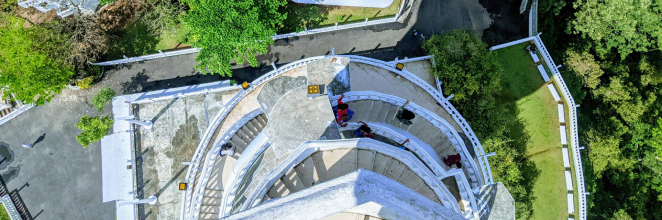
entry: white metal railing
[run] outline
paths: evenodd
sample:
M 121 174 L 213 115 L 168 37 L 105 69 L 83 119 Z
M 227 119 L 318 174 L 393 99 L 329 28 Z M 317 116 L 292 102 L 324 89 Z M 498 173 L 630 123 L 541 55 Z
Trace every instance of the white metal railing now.
M 529 36 L 533 36 L 537 34 L 538 28 L 537 29 L 538 9 L 538 0 L 533 0 L 532 2 L 529 20 L 530 21 L 529 32 Z
M 351 61 L 367 64 L 383 68 L 400 75 L 427 91 L 432 97 L 444 107 L 459 125 L 470 140 L 474 148 L 480 167 L 484 179 L 478 177 L 478 185 L 493 183 L 491 171 L 483 148 L 475 134 L 467 122 L 446 98 L 440 92 L 423 80 L 406 70 L 400 71 L 394 68 L 395 63 L 391 64 L 387 62 L 379 60 L 364 57 L 349 55 L 336 55 L 339 57 L 349 57 Z M 286 71 L 305 65 L 310 62 L 330 56 L 318 56 L 304 59 L 287 64 L 260 77 L 252 82 L 249 90 L 243 90 L 233 98 L 221 112 L 215 117 L 214 122 L 206 131 L 189 167 L 185 181 L 193 183 L 195 179 L 195 175 L 199 168 L 199 164 L 211 137 L 210 132 L 213 133 L 223 119 L 246 94 L 261 84 L 274 78 Z M 188 189 L 183 196 L 183 199 L 185 204 L 181 215 L 183 219 L 191 219 L 190 213 L 196 213 L 191 211 L 192 190 Z M 245 172 L 243 172 L 228 181 L 230 188 L 226 193 L 234 193 L 241 183 L 238 179 L 243 179 Z M 230 211 L 227 207 L 226 201 L 229 197 L 224 194 L 221 215 Z M 255 155 L 247 155 L 251 157 L 256 157 L 260 155 L 255 152 Z M 242 170 L 249 168 L 252 163 L 246 165 Z M 242 156 L 247 156 L 246 151 Z M 465 142 L 461 142 L 463 146 Z
M 297 33 L 277 34 L 271 37 L 274 40 L 287 38 L 308 35 L 347 29 L 376 25 L 396 22 L 403 15 L 403 11 L 406 3 L 411 9 L 411 6 L 415 0 L 403 0 L 398 12 L 393 18 L 389 18 L 370 21 L 367 18 L 365 22 L 360 22 L 342 25 L 337 25 L 329 27 L 307 30 Z M 166 57 L 200 52 L 201 48 L 191 48 L 187 49 L 168 52 L 160 52 L 156 54 L 145 55 L 131 58 L 126 57 L 123 59 L 93 63 L 91 65 L 107 66 L 133 62 L 137 62 Z M 36 0 L 28 0 L 32 2 Z
M 11 220 L 22 220 L 22 219 L 15 206 L 9 194 L 7 194 L 2 197 L 2 203 L 5 208 L 5 209 Z
M 475 184 L 474 188 L 478 187 L 482 185 L 479 175 L 480 169 L 475 163 L 472 156 L 469 153 L 461 137 L 457 132 L 454 127 L 449 124 L 446 120 L 424 108 L 419 106 L 415 103 L 409 102 L 404 108 L 413 112 L 419 116 L 425 119 L 445 134 L 452 143 L 458 153 L 462 154 L 463 169 L 467 170 L 471 178 Z M 377 100 L 398 106 L 402 106 L 408 101 L 399 97 L 372 91 L 358 91 L 356 92 L 348 92 L 344 93 L 345 97 L 345 102 L 349 102 L 359 100 Z M 333 104 L 340 96 L 330 97 L 333 106 L 337 104 Z
M 366 122 L 372 130 L 376 134 L 383 136 L 391 140 L 401 143 L 407 139 L 411 140 L 404 145 L 406 147 L 417 155 L 423 163 L 430 167 L 430 169 L 436 176 L 441 177 L 448 176 L 446 169 L 439 164 L 433 157 L 425 148 L 431 148 L 428 146 L 422 146 L 417 142 L 412 140 L 405 135 L 384 124 L 378 123 Z M 355 122 L 348 122 L 347 126 L 339 128 L 340 132 L 351 130 L 355 130 L 359 128 L 362 124 Z
M 412 154 L 402 150 L 372 139 L 360 138 L 362 139 L 345 139 L 339 140 L 309 141 L 302 144 L 286 159 L 270 172 L 261 179 L 256 188 L 257 190 L 251 193 L 243 205 L 241 211 L 259 203 L 274 182 L 282 176 L 292 167 L 300 163 L 310 156 L 315 152 L 342 149 L 362 149 L 375 151 L 396 158 L 403 163 L 413 172 L 423 179 L 426 184 L 432 189 L 442 202 L 444 206 L 460 214 L 461 212 L 459 205 L 453 201 L 454 196 L 448 190 L 440 180 L 426 167 L 417 166 L 418 159 Z
M 394 17 L 390 18 L 381 19 L 370 21 L 367 17 L 365 21 L 347 24 L 341 25 L 335 24 L 335 26 L 328 27 L 302 31 L 297 33 L 298 32 L 289 33 L 285 34 L 275 35 L 271 38 L 274 40 L 287 38 L 321 33 L 354 28 L 383 24 L 391 23 L 395 22 L 399 19 L 404 8 L 406 3 L 413 4 L 413 0 L 402 0 L 398 13 Z
M 237 95 L 235 95 L 225 108 L 218 113 L 214 119 L 212 125 L 207 128 L 195 153 L 191 161 L 192 163 L 189 167 L 185 180 L 188 183 L 194 183 L 196 174 L 200 168 L 200 162 L 206 151 L 206 149 L 213 134 L 221 122 L 240 100 L 259 85 L 276 77 L 283 73 L 295 68 L 296 68 L 318 59 L 324 58 L 324 56 L 319 57 L 312 57 L 287 64 L 276 70 L 273 70 L 253 81 L 248 89 L 240 91 Z M 192 193 L 192 187 L 186 190 L 183 196 L 183 207 L 181 213 L 181 219 L 191 219 L 191 215 L 197 211 L 191 209 L 193 208 L 192 204 L 193 192 Z M 211 172 L 211 170 L 202 170 L 206 172 Z M 256 155 L 248 155 L 252 157 Z M 208 176 L 207 174 L 200 176 Z M 199 212 L 199 205 L 197 208 Z
M 569 125 L 571 142 L 570 146 L 573 152 L 573 160 L 575 168 L 575 172 L 577 181 L 579 208 L 579 219 L 585 220 L 587 217 L 586 195 L 581 154 L 579 147 L 578 128 L 577 120 L 576 105 L 572 96 L 557 67 L 552 58 L 538 34 L 535 37 L 535 44 L 542 55 L 543 59 L 553 74 L 553 76 L 559 87 L 568 106 L 568 111 L 570 119 Z
M 484 150 L 479 140 L 471 128 L 469 124 L 448 100 L 443 95 L 440 91 L 437 90 L 431 85 L 417 76 L 407 71 L 406 68 L 401 71 L 394 68 L 395 66 L 383 61 L 364 57 L 349 55 L 342 55 L 351 58 L 351 61 L 363 63 L 383 68 L 400 75 L 423 89 L 437 101 L 453 118 L 473 145 L 474 151 L 481 166 L 480 170 L 481 170 L 484 179 L 479 178 L 479 185 L 489 184 L 494 183 L 492 176 L 491 169 Z
M 204 195 L 204 190 L 206 190 L 206 186 L 209 179 L 210 175 L 213 171 L 214 166 L 215 162 L 219 155 L 217 152 L 220 152 L 221 146 L 226 143 L 234 136 L 237 131 L 252 119 L 263 113 L 262 109 L 259 108 L 245 115 L 239 120 L 232 125 L 223 135 L 219 141 L 217 141 L 213 148 L 207 154 L 207 158 L 204 162 L 204 164 L 202 167 L 204 170 L 197 183 L 194 187 L 192 202 L 191 206 L 195 206 L 190 210 L 199 211 Z M 196 219 L 200 214 L 193 214 L 193 219 Z M 223 169 L 227 169 L 230 167 L 223 167 Z
M 123 59 L 108 61 L 95 63 L 91 63 L 92 65 L 105 66 L 121 64 L 125 63 L 145 61 L 148 60 L 168 57 L 199 52 L 201 50 L 198 48 L 189 48 L 191 49 L 187 49 L 165 52 L 161 52 L 154 54 L 140 56 L 136 57 L 132 57 L 130 58 L 126 57 Z
M 4 124 L 5 123 L 23 113 L 35 106 L 35 104 L 28 104 L 22 106 L 17 110 L 16 110 L 1 118 L 0 119 L 0 125 Z
M 428 146 L 421 146 L 415 141 L 409 141 L 404 146 L 415 153 L 424 164 L 431 166 L 430 169 L 433 173 L 437 175 L 440 180 L 451 176 L 455 177 L 461 197 L 470 202 L 470 209 L 468 214 L 475 215 L 478 217 L 478 210 L 471 186 L 466 178 L 465 173 L 460 169 L 452 168 L 447 171 L 441 167 L 441 164 L 437 163 L 432 157 L 424 148 L 425 147 L 431 148 Z M 397 142 L 400 143 L 406 140 L 408 137 L 389 127 L 390 126 L 377 123 L 370 123 L 366 122 L 375 133 Z M 354 122 L 348 122 L 347 127 L 341 127 L 339 131 L 348 130 L 354 130 L 361 126 L 361 124 Z

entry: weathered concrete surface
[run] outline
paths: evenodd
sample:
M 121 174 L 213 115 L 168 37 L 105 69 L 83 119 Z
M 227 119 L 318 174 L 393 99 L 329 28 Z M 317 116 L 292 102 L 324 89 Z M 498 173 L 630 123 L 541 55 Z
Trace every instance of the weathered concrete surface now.
M 328 85 L 328 90 L 330 95 L 343 93 L 350 90 L 350 85 L 349 72 L 347 67 L 350 59 L 346 57 L 332 57 L 318 60 L 307 64 L 307 76 L 309 80 L 309 85 Z
M 511 219 L 515 219 L 515 204 L 514 200 L 504 185 L 500 182 L 494 184 L 482 186 L 478 195 L 476 199 L 479 199 L 486 202 L 488 207 L 484 208 L 491 211 L 484 212 L 484 214 L 480 216 L 480 220 L 492 220 Z
M 265 83 L 258 95 L 257 99 L 262 109 L 269 118 L 271 111 L 281 96 L 293 89 L 299 87 L 306 85 L 306 77 L 300 77 L 296 78 L 285 76 L 281 76 Z
M 260 108 L 259 102 L 257 101 L 257 97 L 266 83 L 263 83 L 255 88 L 254 90 L 249 93 L 241 100 L 237 104 L 223 120 L 219 126 L 216 129 L 210 142 L 215 144 L 224 133 L 236 122 L 241 119 L 244 115 L 253 111 Z M 306 67 L 305 66 L 296 68 L 283 73 L 277 77 L 292 77 L 296 78 L 305 76 L 306 72 Z
M 140 144 L 143 156 L 142 171 L 143 188 L 145 198 L 155 194 L 158 198 L 156 206 L 145 205 L 145 219 L 178 219 L 181 209 L 181 193 L 178 189 L 178 183 L 183 182 L 186 174 L 187 166 L 181 163 L 190 161 L 209 123 L 220 110 L 224 97 L 233 91 L 224 92 L 176 99 L 139 105 L 138 115 L 140 119 L 152 120 L 154 126 L 150 131 L 140 127 Z
M 436 104 L 436 100 L 425 90 L 408 80 L 402 77 L 398 79 L 396 74 L 387 70 L 382 68 L 355 62 L 349 64 L 352 91 L 373 91 L 396 96 L 410 101 L 437 114 L 444 119 L 455 128 L 458 133 L 462 131 L 461 127 L 457 124 L 450 114 L 442 107 Z
M 261 159 L 254 164 L 252 169 L 242 183 L 235 199 L 234 208 L 239 206 L 246 200 L 245 195 L 250 195 L 257 185 L 262 177 L 277 166 L 291 154 L 293 150 L 306 141 L 319 139 L 323 137 L 326 139 L 341 139 L 328 97 L 324 96 L 308 99 L 306 86 L 302 86 L 291 91 L 283 96 L 278 102 L 272 111 L 272 117 L 269 118 L 269 122 L 262 132 L 269 137 L 270 147 L 268 147 L 262 155 Z
M 404 63 L 405 66 L 404 69 L 413 74 L 417 76 L 428 83 L 435 88 L 436 88 L 436 81 L 431 71 L 432 64 L 430 60 L 420 60 L 422 61 L 417 61 Z
M 276 157 L 290 153 L 305 141 L 316 140 L 324 136 L 328 139 L 340 139 L 340 135 L 335 122 L 335 118 L 328 97 L 322 96 L 310 99 L 307 96 L 307 88 L 303 86 L 292 90 L 281 98 L 275 106 L 271 115 L 270 122 L 263 131 L 268 137 Z

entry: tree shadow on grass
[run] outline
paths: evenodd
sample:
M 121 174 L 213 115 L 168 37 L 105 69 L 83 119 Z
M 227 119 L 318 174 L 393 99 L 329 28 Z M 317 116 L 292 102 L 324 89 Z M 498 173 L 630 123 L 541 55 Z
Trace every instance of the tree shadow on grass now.
M 159 41 L 159 35 L 153 31 L 146 25 L 139 21 L 135 21 L 122 30 L 114 30 L 110 32 L 110 37 L 108 45 L 108 51 L 104 60 L 109 60 L 122 59 L 124 56 L 131 57 L 149 54 L 157 52 L 156 46 Z
M 319 24 L 327 19 L 328 15 L 328 11 L 322 11 L 318 6 L 309 4 L 299 4 L 289 1 L 284 7 L 279 8 L 279 12 L 283 14 L 287 14 L 287 18 L 283 21 L 283 25 L 279 28 L 277 32 L 282 34 L 283 33 L 300 32 L 305 30 L 304 27 L 310 27 L 308 28 L 319 26 Z
M 520 98 L 511 95 L 504 92 L 497 98 L 498 107 L 501 111 L 501 115 L 505 128 L 503 134 L 508 141 L 505 145 L 504 153 L 510 151 L 513 160 L 519 171 L 521 178 L 503 182 L 508 187 L 511 194 L 517 203 L 516 210 L 518 219 L 527 219 L 534 214 L 533 203 L 536 199 L 533 193 L 533 188 L 541 172 L 537 167 L 535 162 L 531 160 L 531 155 L 529 155 L 528 148 L 532 144 L 530 135 L 526 129 L 526 123 L 519 118 L 520 111 L 515 102 Z M 506 172 L 505 175 L 512 177 L 514 174 Z M 504 86 L 503 91 L 506 91 L 507 86 Z M 499 166 L 497 163 L 491 166 Z

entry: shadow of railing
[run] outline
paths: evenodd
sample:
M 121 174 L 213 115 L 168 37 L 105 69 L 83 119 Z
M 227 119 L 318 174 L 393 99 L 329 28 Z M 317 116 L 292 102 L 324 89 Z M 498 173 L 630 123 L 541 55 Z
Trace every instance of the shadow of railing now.
M 1 176 L 0 178 L 0 197 L 2 196 L 9 195 L 13 204 L 21 217 L 21 219 L 26 220 L 32 220 L 36 218 L 31 215 L 31 214 L 28 209 L 19 193 L 19 191 L 23 189 L 24 188 L 29 186 L 29 183 L 27 183 L 19 189 L 15 189 L 11 191 L 8 189 L 6 184 L 3 178 Z M 44 210 L 41 210 L 38 215 L 40 215 L 43 211 Z

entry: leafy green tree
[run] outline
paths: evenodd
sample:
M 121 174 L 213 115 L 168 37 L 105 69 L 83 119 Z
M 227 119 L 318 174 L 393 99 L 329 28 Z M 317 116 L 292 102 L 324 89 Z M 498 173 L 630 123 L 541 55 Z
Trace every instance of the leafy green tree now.
M 99 112 L 103 112 L 103 106 L 116 95 L 115 91 L 107 87 L 101 90 L 100 90 L 98 94 L 94 96 L 93 97 L 92 101 L 93 105 Z
M 103 116 L 105 117 L 97 116 L 93 117 L 83 116 L 79 123 L 75 124 L 75 127 L 82 131 L 75 139 L 85 148 L 91 143 L 96 142 L 102 139 L 104 135 L 108 134 L 109 130 L 113 125 L 113 119 L 110 118 L 110 116 Z
M 73 73 L 72 68 L 64 60 L 66 53 L 63 53 L 61 47 L 66 43 L 66 36 L 59 34 L 48 29 L 37 26 L 32 27 L 28 29 L 23 28 L 24 19 L 1 13 L 0 14 L 0 64 L 0 87 L 6 87 L 10 92 L 15 94 L 17 99 L 28 102 L 35 100 L 35 104 L 43 104 L 61 91 L 72 77 Z
M 183 0 L 182 2 L 189 5 L 190 9 L 182 20 L 190 28 L 189 38 L 194 46 L 202 49 L 195 59 L 200 64 L 195 68 L 205 73 L 207 68 L 211 73 L 218 73 L 223 76 L 231 76 L 231 59 L 241 65 L 246 59 L 251 66 L 257 66 L 256 54 L 262 54 L 268 51 L 268 46 L 273 43 L 272 37 L 286 16 L 278 12 L 279 7 L 284 5 L 288 1 L 274 0 L 229 0 L 219 1 Z
M 599 77 L 603 75 L 604 73 L 599 64 L 592 55 L 585 51 L 581 54 L 573 50 L 568 50 L 566 54 L 566 63 L 569 69 L 579 76 L 580 76 L 584 84 L 589 88 L 593 89 L 597 87 L 600 83 Z
M 623 59 L 634 51 L 641 52 L 645 52 L 655 49 L 662 48 L 662 9 L 659 1 L 647 0 L 579 0 L 574 3 L 574 7 L 579 10 L 576 13 L 576 18 L 572 23 L 575 33 L 591 39 L 595 43 L 598 54 L 602 56 L 606 54 L 613 48 L 617 50 L 621 57 Z
M 435 69 L 434 73 L 443 83 L 445 95 L 454 94 L 454 99 L 459 101 L 467 99 L 476 93 L 483 91 L 489 91 L 493 88 L 498 87 L 500 75 L 498 66 L 490 53 L 487 49 L 487 45 L 481 41 L 472 33 L 466 30 L 458 29 L 442 35 L 434 35 L 428 40 L 424 42 L 423 47 L 429 53 L 434 55 L 435 63 Z

